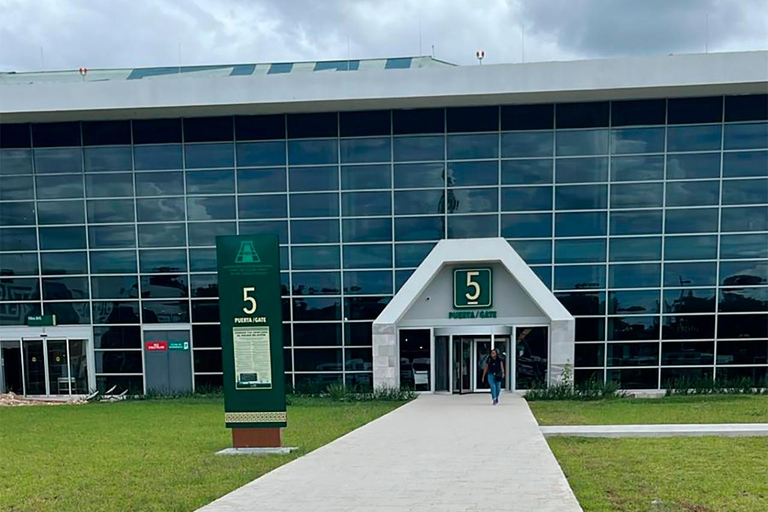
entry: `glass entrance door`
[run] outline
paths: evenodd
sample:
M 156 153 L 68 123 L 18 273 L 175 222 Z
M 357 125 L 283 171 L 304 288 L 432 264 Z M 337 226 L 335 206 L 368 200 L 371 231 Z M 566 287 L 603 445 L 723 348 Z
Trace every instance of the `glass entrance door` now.
M 21 344 L 22 358 L 23 365 L 22 370 L 24 384 L 22 392 L 26 395 L 60 395 L 87 394 L 89 390 L 86 345 L 86 340 L 52 339 L 24 339 Z
M 44 340 L 24 340 L 22 344 L 24 367 L 24 373 L 25 395 L 47 395 L 46 376 L 45 353 Z
M 472 361 L 473 343 L 471 338 L 453 337 L 453 392 L 462 394 L 472 392 Z
M 475 391 L 482 391 L 490 389 L 487 379 L 483 379 L 483 376 L 485 365 L 489 359 L 492 346 L 491 340 L 486 338 L 477 338 L 474 340 L 475 352 Z

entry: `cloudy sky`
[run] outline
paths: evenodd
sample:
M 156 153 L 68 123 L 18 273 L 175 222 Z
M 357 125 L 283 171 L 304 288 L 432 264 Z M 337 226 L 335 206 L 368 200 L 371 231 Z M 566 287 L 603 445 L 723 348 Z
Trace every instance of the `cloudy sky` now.
M 476 49 L 486 51 L 485 63 L 520 62 L 524 53 L 526 62 L 639 55 L 702 52 L 708 47 L 710 52 L 768 49 L 768 0 L 202 0 L 0 0 L 0 69 L 17 71 L 89 68 L 324 60 L 429 54 L 456 63 L 472 64 Z

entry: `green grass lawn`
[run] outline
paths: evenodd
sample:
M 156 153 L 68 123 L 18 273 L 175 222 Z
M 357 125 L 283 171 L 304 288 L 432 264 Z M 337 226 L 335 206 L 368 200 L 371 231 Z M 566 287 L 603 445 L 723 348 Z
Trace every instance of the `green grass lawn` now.
M 727 423 L 768 423 L 768 395 L 725 395 L 723 396 L 676 396 L 657 399 L 627 399 L 605 400 L 590 402 L 568 401 L 533 401 L 529 404 L 540 425 L 634 424 Z
M 580 503 L 586 512 L 620 511 L 625 512 L 682 511 L 691 512 L 766 512 L 768 505 L 768 438 L 723 438 L 713 437 L 691 438 L 652 438 L 592 439 L 563 437 L 549 439 L 549 443 L 564 471 Z
M 387 402 L 340 403 L 322 399 L 298 399 L 288 409 L 289 427 L 284 430 L 284 445 L 301 447 L 299 452 L 283 456 L 216 456 L 215 451 L 231 446 L 231 433 L 224 427 L 222 399 L 181 399 L 96 404 L 0 408 L 0 510 L 9 512 L 126 511 L 188 511 L 193 510 L 273 469 L 334 439 L 398 407 L 401 403 Z

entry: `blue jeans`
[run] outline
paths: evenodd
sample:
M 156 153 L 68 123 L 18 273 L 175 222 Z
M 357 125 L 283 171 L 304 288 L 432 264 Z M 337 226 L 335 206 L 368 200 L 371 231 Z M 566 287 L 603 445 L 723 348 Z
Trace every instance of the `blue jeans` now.
M 488 374 L 487 378 L 490 386 L 492 398 L 494 401 L 498 400 L 500 394 L 501 388 L 501 378 L 497 379 L 493 374 Z

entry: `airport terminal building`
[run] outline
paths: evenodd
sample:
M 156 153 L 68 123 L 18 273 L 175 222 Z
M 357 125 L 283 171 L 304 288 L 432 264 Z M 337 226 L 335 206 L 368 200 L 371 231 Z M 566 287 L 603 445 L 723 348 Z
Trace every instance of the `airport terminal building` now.
M 338 381 L 359 387 L 409 385 L 420 391 L 464 393 L 486 390 L 481 368 L 492 347 L 498 349 L 507 364 L 506 389 L 526 389 L 539 382 L 554 382 L 570 367 L 576 381 L 611 380 L 628 389 L 659 389 L 675 378 L 747 379 L 764 386 L 768 371 L 768 51 L 546 63 L 456 66 L 428 57 L 315 62 L 0 74 L 0 389 L 32 396 L 82 394 L 94 389 L 189 391 L 222 384 L 215 241 L 217 235 L 277 233 L 281 248 L 285 377 L 291 388 L 316 389 Z

